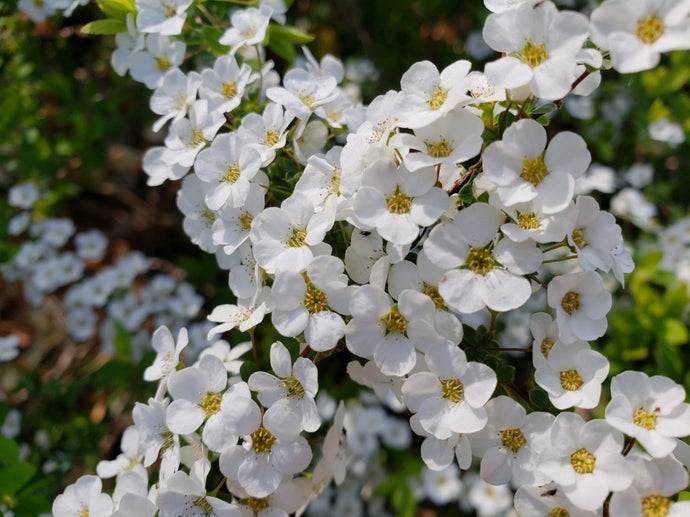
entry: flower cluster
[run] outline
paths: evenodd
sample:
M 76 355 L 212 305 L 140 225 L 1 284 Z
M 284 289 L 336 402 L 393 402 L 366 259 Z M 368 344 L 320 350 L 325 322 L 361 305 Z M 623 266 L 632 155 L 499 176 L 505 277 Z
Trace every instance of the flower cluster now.
M 621 73 L 655 67 L 661 52 L 688 47 L 688 2 L 650 0 L 640 7 L 616 0 L 606 0 L 588 16 L 557 8 L 551 1 L 486 1 L 491 13 L 482 32 L 487 45 L 504 55 L 479 72 L 463 59 L 440 70 L 429 61 L 416 62 L 402 76 L 399 87 L 363 106 L 344 85 L 344 65 L 331 55 L 318 61 L 305 49 L 304 65 L 279 76 L 264 52 L 271 24 L 284 22 L 284 3 L 275 0 L 232 12 L 218 43 L 228 50 L 212 62 L 184 63 L 185 38 L 190 0 L 137 0 L 127 15 L 127 32 L 119 33 L 112 66 L 151 87 L 150 109 L 159 116 L 152 130 L 167 130 L 163 144 L 147 151 L 142 164 L 151 186 L 182 179 L 177 201 L 187 235 L 225 269 L 235 302 L 213 308 L 209 337 L 234 330 L 248 332 L 252 344 L 203 352 L 196 364 L 178 369 L 179 354 L 188 341 L 184 327 L 176 337 L 164 326 L 152 336 L 157 358 L 144 377 L 159 384 L 155 396 L 133 408 L 134 424 L 123 437 L 122 456 L 99 467 L 98 476 L 117 478 L 112 497 L 102 493 L 100 477 L 84 476 L 55 500 L 53 515 L 132 516 L 281 516 L 304 510 L 311 501 L 340 515 L 359 498 L 332 499 L 326 488 L 332 480 L 346 488 L 347 463 L 372 456 L 381 440 L 392 447 L 407 447 L 410 433 L 369 408 L 337 412 L 319 456 L 313 448 L 323 421 L 318 411 L 319 361 L 348 350 L 355 358 L 346 373 L 408 416 L 428 471 L 423 481 L 446 489 L 425 491 L 439 505 L 460 495 L 458 473 L 478 460 L 480 478 L 508 498 L 513 485 L 515 510 L 523 517 L 561 515 L 661 516 L 688 512 L 688 502 L 673 499 L 689 482 L 681 460 L 688 446 L 677 439 L 690 434 L 690 409 L 684 388 L 668 378 L 629 371 L 614 376 L 604 418 L 585 419 L 568 408 L 593 409 L 601 403 L 602 386 L 609 373 L 609 361 L 590 344 L 606 334 L 614 282 L 621 284 L 634 265 L 614 217 L 580 189 L 592 161 L 583 137 L 569 131 L 547 134 L 545 113 L 558 108 L 572 95 L 588 96 L 599 84 L 606 56 Z M 527 398 L 493 359 L 495 326 L 519 311 L 529 314 L 534 381 L 554 412 L 538 411 L 511 396 Z M 263 358 L 253 329 L 268 322 L 281 337 Z M 255 371 L 239 373 L 235 359 L 252 347 Z M 467 498 L 479 511 L 486 502 L 477 481 Z M 35 288 L 56 289 L 46 273 L 31 278 Z M 57 226 L 38 234 L 53 239 L 72 230 Z M 150 480 L 146 469 L 159 462 L 159 476 Z

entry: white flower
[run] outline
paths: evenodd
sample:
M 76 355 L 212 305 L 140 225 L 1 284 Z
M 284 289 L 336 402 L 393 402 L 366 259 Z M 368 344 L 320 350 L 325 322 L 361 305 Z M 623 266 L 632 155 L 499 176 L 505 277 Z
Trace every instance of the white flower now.
M 449 438 L 455 433 L 467 433 L 479 431 L 487 424 L 487 414 L 484 406 L 491 396 L 496 385 L 496 375 L 488 366 L 477 362 L 467 362 L 465 354 L 460 348 L 442 345 L 427 350 L 425 355 L 430 371 L 416 372 L 408 378 L 402 388 L 405 403 L 412 413 L 418 413 L 420 426 L 440 440 Z
M 206 196 L 212 187 L 208 184 L 203 182 L 195 175 L 187 175 L 182 183 L 182 187 L 178 191 L 176 201 L 177 207 L 185 216 L 183 223 L 183 228 L 186 234 L 190 237 L 191 241 L 205 251 L 211 253 L 216 251 L 217 247 L 212 238 L 212 227 L 216 219 L 216 214 L 205 203 Z
M 442 470 L 452 463 L 454 458 L 461 469 L 466 470 L 470 468 L 472 460 L 472 445 L 466 434 L 452 433 L 450 437 L 445 439 L 438 439 L 431 433 L 425 430 L 422 426 L 419 420 L 420 417 L 418 413 L 409 418 L 410 427 L 417 435 L 425 437 L 420 448 L 420 454 L 427 467 L 432 470 Z
M 97 464 L 96 471 L 99 477 L 104 479 L 122 475 L 127 472 L 134 472 L 146 481 L 147 477 L 147 472 L 142 464 L 144 456 L 142 446 L 142 441 L 140 437 L 140 432 L 136 427 L 132 426 L 126 429 L 123 434 L 121 440 L 121 452 L 114 461 L 101 461 Z
M 532 6 L 533 2 L 525 2 L 516 8 L 489 15 L 482 30 L 484 39 L 492 49 L 508 55 L 486 65 L 485 71 L 490 81 L 499 86 L 511 89 L 528 85 L 533 94 L 543 99 L 552 100 L 559 99 L 567 95 L 576 76 L 577 56 L 589 33 L 588 19 L 582 14 L 569 11 L 559 11 L 551 1 L 544 1 Z
M 597 7 L 591 14 L 592 41 L 603 49 L 609 51 L 615 69 L 622 73 L 637 72 L 653 68 L 659 63 L 660 53 L 675 50 L 684 50 L 690 48 L 690 4 L 681 0 L 660 1 L 656 0 L 645 0 L 638 2 L 627 2 L 623 0 L 607 0 Z
M 192 5 L 192 0 L 135 0 L 135 5 L 137 13 L 136 24 L 139 31 L 145 33 L 156 33 L 167 36 L 180 34 L 186 19 L 186 10 Z
M 188 76 L 178 69 L 172 69 L 165 75 L 161 84 L 153 93 L 150 100 L 150 109 L 155 113 L 162 116 L 153 124 L 153 131 L 156 132 L 170 119 L 174 122 L 183 118 L 196 98 L 197 91 L 202 81 L 201 76 L 195 72 L 190 72 Z
M 647 199 L 642 192 L 634 188 L 626 187 L 619 191 L 612 198 L 610 202 L 610 209 L 612 213 L 619 217 L 629 220 L 637 226 L 645 230 L 653 230 L 658 223 L 654 220 L 657 214 L 657 207 Z
M 556 343 L 550 351 L 544 364 L 537 368 L 535 375 L 535 382 L 547 391 L 550 400 L 557 409 L 565 409 L 574 406 L 580 408 L 591 409 L 598 405 L 601 392 L 601 384 L 605 380 L 609 370 L 609 362 L 603 355 L 590 349 L 589 345 L 583 341 L 576 341 L 567 345 L 560 342 Z
M 217 132 L 225 122 L 225 117 L 219 112 L 210 107 L 208 101 L 204 99 L 200 99 L 193 102 L 189 110 L 188 118 L 182 118 L 173 122 L 170 127 L 165 142 L 166 147 L 175 152 L 174 158 L 175 162 L 182 166 L 189 167 L 193 164 L 197 155 L 207 144 L 213 140 Z
M 433 335 L 433 317 L 435 310 L 433 303 L 427 296 L 412 290 L 405 290 L 400 296 L 396 305 L 382 289 L 369 285 L 364 285 L 352 296 L 349 312 L 353 315 L 345 330 L 347 347 L 352 353 L 365 358 L 373 358 L 377 366 L 383 374 L 401 376 L 410 372 L 416 363 L 415 347 L 424 348 L 427 340 Z
M 485 407 L 488 418 L 487 426 L 480 431 L 469 436 L 473 454 L 481 457 L 480 474 L 483 479 L 493 485 L 504 485 L 512 481 L 514 485 L 541 485 L 550 480 L 537 470 L 539 454 L 547 446 L 546 442 L 554 417 L 548 413 L 538 412 L 527 413 L 521 405 L 506 396 L 499 396 L 489 401 Z
M 671 456 L 657 459 L 648 459 L 641 457 L 634 457 L 629 460 L 633 474 L 633 481 L 631 486 L 626 490 L 614 493 L 609 505 L 610 517 L 647 517 L 658 516 L 679 517 L 690 514 L 690 501 L 675 501 L 671 498 L 688 486 L 688 474 L 681 463 Z
M 366 228 L 375 227 L 383 238 L 395 244 L 411 244 L 419 233 L 419 227 L 431 226 L 445 211 L 448 203 L 446 192 L 434 186 L 436 179 L 436 174 L 433 168 L 427 167 L 412 172 L 403 165 L 397 167 L 391 161 L 383 160 L 374 163 L 365 170 L 361 187 L 352 200 L 355 219 Z
M 186 47 L 185 43 L 181 41 L 172 41 L 168 37 L 154 33 L 146 36 L 146 50 L 139 50 L 131 54 L 129 58 L 129 66 L 130 74 L 135 81 L 143 82 L 149 89 L 156 89 L 161 85 L 165 75 L 170 69 L 179 67 L 184 59 Z
M 522 119 L 509 127 L 505 132 L 502 140 L 489 145 L 483 155 L 484 175 L 492 183 L 497 186 L 497 193 L 503 203 L 508 206 L 537 199 L 543 213 L 551 214 L 563 211 L 571 202 L 574 192 L 575 179 L 584 173 L 590 162 L 590 154 L 583 139 L 577 134 L 568 131 L 557 134 L 546 146 L 546 131 L 542 125 L 531 119 Z
M 103 233 L 97 230 L 90 230 L 88 231 L 79 233 L 74 238 L 77 254 L 82 260 L 97 260 L 101 259 L 108 244 L 108 240 Z
M 179 362 L 179 357 L 182 350 L 188 345 L 188 334 L 186 328 L 181 328 L 178 334 L 176 343 L 169 329 L 165 326 L 160 326 L 153 334 L 151 338 L 151 345 L 156 352 L 156 356 L 152 365 L 146 368 L 143 377 L 145 381 L 153 381 L 162 379 L 161 386 L 163 386 L 172 372 L 174 372 Z
M 54 517 L 78 517 L 83 515 L 87 515 L 91 517 L 108 517 L 112 514 L 113 508 L 113 504 L 111 498 L 106 494 L 102 493 L 102 485 L 99 477 L 91 475 L 81 477 L 73 484 L 68 486 L 62 494 L 58 495 L 53 503 L 52 510 Z
M 422 484 L 427 497 L 434 503 L 438 505 L 444 505 L 458 498 L 462 490 L 463 486 L 459 476 L 460 472 L 457 466 L 452 463 L 440 470 L 432 470 L 426 467 L 422 471 Z
M 623 435 L 609 426 L 605 421 L 597 419 L 586 422 L 577 413 L 563 412 L 557 416 L 550 433 L 550 446 L 543 452 L 540 469 L 554 481 L 559 484 L 567 498 L 578 507 L 592 512 L 601 507 L 609 492 L 624 490 L 629 487 L 632 481 L 632 472 L 621 453 L 623 444 Z
M 322 352 L 334 348 L 345 333 L 345 323 L 340 314 L 349 314 L 349 305 L 352 291 L 347 285 L 347 276 L 343 274 L 344 266 L 341 260 L 332 256 L 319 256 L 312 260 L 303 274 L 288 271 L 280 272 L 276 275 L 271 294 L 274 305 L 272 316 L 272 321 L 277 330 L 283 335 L 293 337 L 304 332 L 307 344 L 314 350 Z
M 649 125 L 648 130 L 650 138 L 666 143 L 672 147 L 676 147 L 685 141 L 685 134 L 682 126 L 681 125 L 666 118 L 660 118 Z M 688 24 L 690 27 L 690 19 Z
M 555 214 L 544 214 L 541 204 L 537 198 L 531 201 L 516 203 L 510 206 L 505 206 L 496 193 L 491 193 L 489 200 L 490 204 L 504 211 L 511 220 L 501 225 L 501 231 L 510 239 L 516 242 L 521 242 L 531 239 L 539 243 L 547 243 L 560 242 L 565 238 L 572 211 L 570 206 L 563 211 Z
M 148 149 L 144 154 L 142 168 L 148 177 L 147 182 L 147 186 L 159 186 L 167 180 L 176 180 L 182 178 L 189 170 L 189 166 L 183 166 L 175 161 L 176 153 L 164 146 L 155 146 Z
M 530 242 L 514 243 L 508 239 L 503 239 L 495 243 L 501 218 L 499 211 L 485 203 L 476 203 L 459 212 L 453 221 L 435 227 L 424 244 L 425 253 L 431 263 L 446 271 L 439 283 L 438 290 L 448 307 L 461 313 L 473 313 L 485 307 L 498 311 L 505 311 L 519 307 L 527 301 L 531 294 L 530 282 L 521 275 L 535 271 L 541 262 L 541 252 Z
M 606 315 L 612 304 L 612 296 L 604 287 L 602 277 L 591 271 L 573 273 L 556 277 L 548 284 L 547 297 L 549 306 L 556 310 L 557 320 L 560 333 L 559 338 L 564 343 L 571 343 L 579 339 L 587 341 L 596 339 L 604 335 L 607 327 Z
M 27 210 L 32 208 L 33 206 L 40 197 L 41 193 L 39 188 L 35 185 L 31 183 L 18 183 L 10 188 L 8 194 L 8 204 L 13 207 Z
M 265 189 L 259 186 L 259 183 L 268 183 L 263 172 L 259 172 L 252 182 L 249 182 L 249 189 L 242 204 L 235 206 L 231 202 L 227 202 L 217 213 L 217 217 L 212 226 L 212 237 L 214 242 L 223 248 L 224 253 L 231 255 L 243 245 L 249 238 L 252 222 L 256 216 L 262 212 L 265 206 Z M 230 198 L 243 196 L 240 192 L 242 189 L 238 180 L 236 189 L 230 188 Z M 217 187 L 219 191 L 227 188 L 222 184 Z M 247 296 L 237 294 L 238 298 Z M 213 195 L 213 190 L 208 192 Z
M 563 495 L 556 484 L 551 483 L 540 487 L 534 486 L 521 486 L 517 491 L 514 498 L 515 509 L 521 517 L 533 517 L 556 516 L 560 515 L 572 517 L 599 517 L 603 514 L 601 508 L 591 511 L 587 511 L 577 507 Z
M 19 355 L 19 347 L 20 341 L 18 336 L 14 334 L 10 334 L 5 336 L 0 336 L 0 361 L 11 361 Z
M 231 46 L 230 53 L 233 56 L 240 47 L 247 45 L 260 45 L 264 40 L 272 12 L 271 7 L 263 6 L 259 9 L 252 7 L 244 9 L 239 9 L 233 12 L 230 18 L 232 26 L 226 30 L 219 40 L 219 44 Z
M 286 142 L 286 130 L 294 118 L 291 114 L 285 113 L 283 108 L 280 104 L 268 103 L 262 115 L 255 113 L 249 113 L 243 118 L 240 126 L 237 131 L 239 136 L 242 141 L 249 142 L 256 147 L 261 155 L 262 166 L 266 166 L 272 162 L 275 157 L 275 150 L 284 147 Z
M 275 404 L 284 404 L 293 411 L 300 419 L 302 429 L 308 432 L 314 432 L 320 427 L 321 423 L 314 399 L 318 389 L 318 370 L 311 360 L 303 357 L 298 357 L 293 366 L 289 352 L 281 342 L 275 342 L 271 347 L 270 355 L 271 367 L 276 375 L 272 375 L 261 371 L 253 373 L 248 380 L 248 384 L 251 390 L 257 392 L 257 398 L 264 407 L 271 407 Z
M 306 120 L 317 107 L 325 104 L 335 99 L 337 95 L 336 88 L 336 80 L 331 76 L 317 76 L 301 69 L 291 69 L 285 75 L 283 81 L 284 87 L 272 87 L 267 90 L 266 95 L 269 99 L 285 107 L 286 111 L 302 120 Z
M 496 486 L 488 484 L 478 476 L 471 474 L 465 477 L 468 487 L 466 501 L 461 499 L 461 507 L 465 508 L 467 506 L 476 510 L 478 517 L 496 517 L 508 515 L 512 500 L 512 493 L 508 485 L 504 485 Z
M 260 408 L 251 398 L 236 396 L 224 401 L 223 408 L 226 431 L 243 437 L 243 444 L 228 447 L 222 451 L 219 462 L 221 471 L 230 480 L 239 482 L 243 489 L 252 497 L 262 498 L 274 493 L 285 476 L 290 476 L 305 469 L 312 459 L 312 451 L 306 440 L 300 436 L 300 418 L 284 404 L 276 404 L 266 410 L 262 418 Z
M 657 458 L 667 456 L 672 453 L 676 445 L 675 437 L 683 437 L 690 434 L 690 405 L 685 402 L 686 393 L 684 388 L 670 379 L 659 375 L 649 377 L 642 372 L 626 371 L 611 379 L 611 400 L 606 409 L 606 421 L 612 426 L 637 439 L 650 455 Z
M 421 128 L 440 118 L 450 111 L 469 102 L 467 77 L 471 64 L 465 60 L 460 60 L 446 67 L 440 74 L 435 65 L 428 61 L 423 61 L 413 64 L 403 75 L 401 79 L 401 94 L 398 99 L 396 115 L 400 119 L 398 125 L 409 128 Z
M 247 353 L 253 347 L 250 341 L 239 343 L 231 347 L 227 341 L 223 340 L 217 340 L 210 346 L 201 351 L 199 358 L 200 359 L 207 355 L 213 355 L 219 358 L 223 363 L 227 371 L 231 374 L 238 375 L 241 367 L 244 362 L 240 357 Z
M 558 324 L 546 313 L 541 312 L 533 314 L 530 318 L 529 326 L 533 337 L 532 348 L 532 352 L 533 365 L 538 369 L 544 366 L 548 357 L 556 342 L 558 342 L 559 335 Z
M 241 331 L 249 330 L 259 324 L 263 319 L 266 313 L 271 311 L 270 294 L 270 288 L 266 286 L 257 292 L 254 298 L 242 300 L 238 300 L 238 304 L 226 304 L 215 307 L 212 312 L 208 317 L 209 321 L 221 323 L 210 330 L 208 334 L 208 340 L 217 334 L 230 330 L 236 327 Z
M 247 86 L 251 80 L 251 68 L 245 63 L 240 67 L 233 55 L 225 55 L 219 57 L 211 68 L 204 69 L 201 74 L 202 80 L 199 90 L 199 96 L 208 100 L 213 107 L 220 112 L 225 113 L 230 112 L 239 106 Z

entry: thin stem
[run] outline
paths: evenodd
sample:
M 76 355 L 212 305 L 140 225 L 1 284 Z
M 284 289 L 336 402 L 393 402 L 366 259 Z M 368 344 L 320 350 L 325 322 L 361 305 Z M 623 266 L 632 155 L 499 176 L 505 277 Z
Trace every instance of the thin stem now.
M 261 369 L 260 368 L 259 360 L 256 342 L 255 339 L 254 330 L 253 328 L 248 331 L 252 345 L 253 357 L 257 370 Z
M 263 64 L 260 50 L 258 45 L 255 45 L 255 49 L 257 57 L 258 64 L 259 82 L 259 102 L 263 104 Z
M 311 349 L 309 345 L 306 345 L 305 349 L 300 353 L 300 357 L 307 357 L 307 356 L 312 349 Z
M 215 497 L 218 493 L 221 488 L 225 483 L 227 481 L 227 477 L 223 477 L 223 478 L 217 486 L 209 493 L 208 492 L 208 496 Z
M 569 94 L 573 92 L 575 88 L 587 78 L 592 72 L 585 70 L 572 84 L 568 94 L 562 98 L 556 101 L 555 104 L 560 108 L 563 104 L 565 99 Z
M 490 324 L 485 342 L 486 343 L 488 343 L 492 337 L 494 333 L 495 329 L 495 325 L 498 313 L 494 311 L 489 309 L 491 314 L 491 317 Z
M 467 170 L 460 179 L 455 182 L 453 186 L 448 193 L 451 195 L 460 191 L 465 184 L 469 182 L 473 174 L 482 166 L 482 161 L 480 157 L 480 160 L 469 168 Z
M 569 256 L 553 259 L 543 261 L 542 264 L 552 263 L 564 261 L 578 258 L 577 255 L 569 255 Z
M 526 277 L 527 278 L 537 283 L 542 286 L 542 287 L 547 288 L 547 284 L 546 284 L 533 274 L 528 274 L 530 275 L 525 275 Z
M 546 248 L 541 250 L 544 254 L 545 253 L 568 245 L 566 241 L 562 241 L 562 242 L 552 246 Z
M 625 447 L 622 453 L 623 456 L 627 456 L 629 454 L 636 442 L 636 438 L 632 436 L 632 438 Z
M 509 103 L 504 112 L 502 116 L 499 129 L 500 129 L 500 135 L 503 135 L 505 129 L 507 118 L 507 116 L 513 104 L 513 101 L 509 101 Z
M 200 3 L 197 6 L 198 10 L 204 15 L 211 24 L 212 26 L 217 27 L 221 25 L 215 17 L 213 17 L 205 7 Z

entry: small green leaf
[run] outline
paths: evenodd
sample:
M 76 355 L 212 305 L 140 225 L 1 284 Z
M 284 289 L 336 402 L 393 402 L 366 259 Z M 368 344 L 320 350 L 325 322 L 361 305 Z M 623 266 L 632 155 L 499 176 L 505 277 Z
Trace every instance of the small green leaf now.
M 33 476 L 36 470 L 34 466 L 25 462 L 16 462 L 14 463 L 9 463 L 0 467 L 0 494 L 7 495 L 13 495 L 27 483 Z
M 228 53 L 229 47 L 219 43 L 219 39 L 223 36 L 224 31 L 222 27 L 204 26 L 202 30 L 203 38 L 209 49 L 216 55 L 224 55 Z
M 529 391 L 529 399 L 532 404 L 536 409 L 541 410 L 547 409 L 550 405 L 550 401 L 546 392 L 537 388 L 535 388 Z
M 402 482 L 397 484 L 392 493 L 390 501 L 391 505 L 394 509 L 396 514 L 402 517 L 414 517 L 417 507 L 417 501 L 407 483 Z
M 548 103 L 534 109 L 531 113 L 535 115 L 540 114 L 545 114 L 550 113 L 557 110 L 558 106 L 554 103 Z
M 103 13 L 110 18 L 113 18 L 124 22 L 128 13 L 136 14 L 136 10 L 134 0 L 97 0 L 98 6 Z
M 114 341 L 114 346 L 117 357 L 127 360 L 131 359 L 132 353 L 130 335 L 123 325 L 118 320 L 113 320 L 116 330 Z
M 272 24 L 268 28 L 267 34 L 268 32 L 269 41 L 273 40 L 274 38 L 283 40 L 295 44 L 304 44 L 309 43 L 315 39 L 314 35 L 302 31 L 293 26 L 287 26 Z
M 669 346 L 674 346 L 688 343 L 688 329 L 681 321 L 671 318 L 666 318 L 661 321 L 657 331 L 657 336 L 660 343 Z
M 514 366 L 510 365 L 501 365 L 497 370 L 497 375 L 498 383 L 503 384 L 509 384 L 514 381 L 515 375 L 516 370 Z
M 95 35 L 109 35 L 128 31 L 124 21 L 113 18 L 108 18 L 101 20 L 97 20 L 89 23 L 82 27 L 81 32 L 82 34 Z
M 278 38 L 271 38 L 268 44 L 268 48 L 291 64 L 293 63 L 297 53 L 294 45 L 288 41 L 284 39 Z
M 11 462 L 15 462 L 19 456 L 19 448 L 17 444 L 14 440 L 1 436 L 0 437 L 0 464 Z
M 243 381 L 247 381 L 250 375 L 256 371 L 256 367 L 253 361 L 244 361 L 240 368 L 240 375 Z

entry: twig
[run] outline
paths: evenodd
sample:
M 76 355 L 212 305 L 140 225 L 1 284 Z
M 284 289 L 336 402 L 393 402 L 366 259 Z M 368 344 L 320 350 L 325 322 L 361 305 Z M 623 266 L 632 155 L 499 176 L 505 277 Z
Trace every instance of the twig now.
M 481 167 L 482 163 L 481 157 L 480 160 L 469 168 L 467 170 L 460 179 L 455 182 L 453 186 L 448 192 L 451 195 L 456 193 L 460 191 L 463 186 L 470 180 L 472 175 Z

